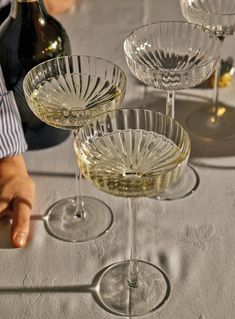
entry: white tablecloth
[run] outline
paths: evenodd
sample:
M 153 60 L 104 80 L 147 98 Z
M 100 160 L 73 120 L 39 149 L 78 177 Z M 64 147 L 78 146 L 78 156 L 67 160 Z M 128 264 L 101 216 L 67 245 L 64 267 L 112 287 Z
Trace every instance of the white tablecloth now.
M 139 258 L 160 266 L 168 275 L 172 284 L 171 298 L 161 310 L 146 317 L 150 319 L 156 318 L 167 319 L 234 319 L 235 315 L 235 213 L 235 139 L 214 143 L 192 137 L 192 153 L 191 160 L 200 175 L 200 186 L 194 194 L 184 199 L 168 202 L 146 199 L 142 199 L 138 219 L 138 242 Z M 64 319 L 98 319 L 119 318 L 107 312 L 97 304 L 90 291 L 90 287 L 97 273 L 109 264 L 128 258 L 127 204 L 126 200 L 102 193 L 84 180 L 84 193 L 104 200 L 112 209 L 115 219 L 111 231 L 95 241 L 77 244 L 62 242 L 50 236 L 45 230 L 42 218 L 47 208 L 58 199 L 75 194 L 74 171 L 74 157 L 71 138 L 64 143 L 48 150 L 27 152 L 25 156 L 28 168 L 36 182 L 37 196 L 33 210 L 30 244 L 24 249 L 11 249 L 9 241 L 9 225 L 7 221 L 0 221 L 0 319 L 45 319 L 49 318 Z M 146 107 L 164 111 L 165 95 L 156 90 L 145 87 L 132 76 L 126 65 L 123 50 L 123 40 L 135 27 L 154 20 L 182 20 L 178 0 L 82 0 L 76 10 L 59 18 L 69 34 L 74 54 L 83 54 L 99 56 L 113 61 L 124 69 L 128 78 L 127 93 L 123 105 L 129 107 Z M 211 94 L 211 90 L 192 89 L 177 93 L 176 110 L 176 117 L 183 125 L 186 116 L 196 107 L 200 107 Z M 231 105 L 235 105 L 235 89 L 234 84 L 221 91 L 221 100 Z M 235 49 L 235 38 L 229 38 L 225 44 L 223 56 L 234 55 Z M 46 173 L 55 173 L 54 177 Z M 58 177 L 57 173 L 65 173 Z M 45 172 L 40 177 L 39 172 Z

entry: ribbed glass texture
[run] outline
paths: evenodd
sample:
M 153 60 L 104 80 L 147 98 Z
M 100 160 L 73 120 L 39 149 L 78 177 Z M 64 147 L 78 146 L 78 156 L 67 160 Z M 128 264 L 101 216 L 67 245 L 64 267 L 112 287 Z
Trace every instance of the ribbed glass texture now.
M 93 120 L 89 120 L 81 129 L 75 140 L 75 149 L 78 159 L 79 165 L 85 177 L 89 180 L 97 187 L 104 191 L 114 195 L 127 197 L 144 196 L 156 194 L 164 190 L 177 181 L 185 170 L 190 152 L 190 140 L 188 135 L 180 125 L 170 117 L 156 112 L 140 109 L 122 109 L 106 113 Z
M 88 118 L 119 107 L 124 97 L 126 85 L 126 78 L 124 72 L 116 65 L 106 60 L 100 58 L 88 56 L 65 56 L 58 58 L 52 59 L 42 63 L 33 68 L 26 76 L 24 80 L 24 90 L 27 101 L 31 109 L 40 119 L 48 124 L 59 128 L 70 129 L 75 129 L 81 127 Z
M 186 19 L 191 22 L 203 25 L 210 29 L 218 35 L 223 36 L 227 35 L 231 35 L 235 33 L 235 2 L 232 0 L 180 0 L 182 12 Z
M 132 72 L 138 79 L 151 86 L 165 90 L 174 90 L 183 89 L 196 86 L 207 79 L 211 75 L 215 68 L 221 51 L 221 42 L 209 30 L 201 26 L 185 22 L 172 21 L 168 22 L 155 22 L 141 27 L 132 32 L 124 42 L 124 49 L 128 66 Z

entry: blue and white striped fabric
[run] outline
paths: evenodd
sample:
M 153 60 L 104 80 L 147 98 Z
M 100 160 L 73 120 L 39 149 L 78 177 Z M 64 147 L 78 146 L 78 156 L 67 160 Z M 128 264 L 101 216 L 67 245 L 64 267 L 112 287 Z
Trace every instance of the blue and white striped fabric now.
M 10 157 L 21 154 L 27 149 L 27 145 L 25 140 L 23 131 L 20 117 L 14 97 L 13 92 L 7 91 L 1 68 L 0 66 L 0 159 L 6 157 Z

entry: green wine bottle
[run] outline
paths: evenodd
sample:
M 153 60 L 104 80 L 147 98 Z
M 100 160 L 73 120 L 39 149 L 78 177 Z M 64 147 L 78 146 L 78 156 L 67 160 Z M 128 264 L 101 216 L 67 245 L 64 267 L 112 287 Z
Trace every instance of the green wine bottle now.
M 65 140 L 69 136 L 69 131 L 54 128 L 44 123 L 35 116 L 29 108 L 26 101 L 23 90 L 22 85 L 24 77 L 30 69 L 39 63 L 49 59 L 65 55 L 70 55 L 71 51 L 69 39 L 64 29 L 58 21 L 48 14 L 42 0 L 13 0 L 10 13 L 6 20 L 0 25 L 0 62 L 8 90 L 13 90 L 18 108 L 20 113 L 26 140 L 30 149 L 41 149 L 56 145 Z

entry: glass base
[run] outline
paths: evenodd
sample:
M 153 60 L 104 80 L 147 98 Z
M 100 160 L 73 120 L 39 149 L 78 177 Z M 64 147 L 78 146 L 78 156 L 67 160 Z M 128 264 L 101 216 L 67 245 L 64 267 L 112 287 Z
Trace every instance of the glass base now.
M 163 306 L 169 297 L 171 289 L 169 279 L 163 271 L 157 267 L 149 263 L 142 261 L 138 261 L 138 271 L 139 285 L 134 288 L 129 286 L 128 281 L 129 265 L 129 261 L 127 260 L 122 262 L 116 263 L 108 267 L 103 273 L 99 279 L 97 287 L 97 292 L 100 305 L 110 312 L 119 315 L 132 317 L 145 315 L 157 310 Z
M 97 238 L 109 230 L 113 222 L 113 215 L 111 209 L 103 202 L 97 199 L 91 197 L 83 196 L 85 214 L 84 217 L 76 217 L 77 201 L 76 197 L 74 197 L 63 199 L 53 204 L 48 210 L 44 218 L 45 226 L 50 235 L 59 239 L 63 241 L 72 242 L 85 242 Z
M 216 115 L 213 111 L 212 107 L 204 107 L 197 110 L 192 113 L 187 117 L 186 121 L 189 131 L 197 136 L 208 139 L 215 140 L 223 139 L 233 137 L 235 136 L 235 108 L 230 107 L 221 105 L 217 108 Z
M 200 178 L 197 172 L 192 166 L 188 165 L 185 171 L 179 181 L 171 187 L 168 188 L 163 192 L 155 196 L 151 196 L 150 198 L 160 200 L 172 200 L 181 199 L 186 197 L 193 193 L 198 187 L 200 182 Z

